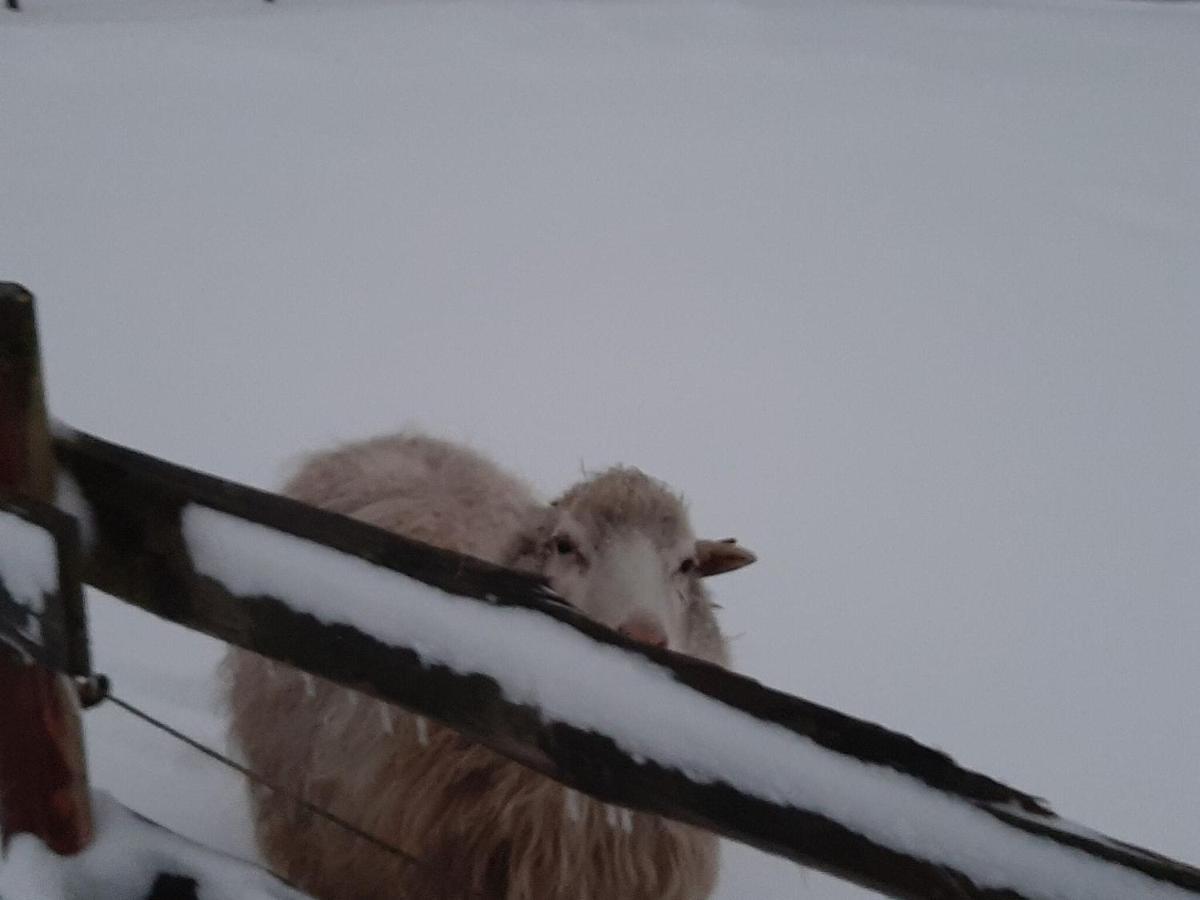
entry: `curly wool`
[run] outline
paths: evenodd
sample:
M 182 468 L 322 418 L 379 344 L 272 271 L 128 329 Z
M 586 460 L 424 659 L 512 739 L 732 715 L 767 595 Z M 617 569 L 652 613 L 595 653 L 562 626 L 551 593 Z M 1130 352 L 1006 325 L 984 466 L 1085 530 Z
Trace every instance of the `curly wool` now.
M 423 861 L 420 866 L 389 854 L 267 791 L 252 795 L 256 835 L 265 859 L 277 872 L 320 900 L 641 900 L 702 900 L 710 894 L 717 875 L 718 843 L 711 834 L 647 814 L 622 812 L 580 795 L 453 732 L 347 690 L 235 648 L 226 660 L 232 736 L 251 768 L 299 791 L 309 800 Z M 342 448 L 311 460 L 287 486 L 289 495 L 425 541 L 501 563 L 511 562 L 520 535 L 538 530 L 547 510 L 525 485 L 470 450 L 418 435 L 397 435 Z M 644 514 L 665 528 L 687 520 L 680 502 L 655 483 L 654 497 L 638 497 L 633 470 L 613 470 L 599 495 L 612 500 L 595 507 L 599 516 Z M 578 507 L 579 493 L 568 492 L 562 500 Z

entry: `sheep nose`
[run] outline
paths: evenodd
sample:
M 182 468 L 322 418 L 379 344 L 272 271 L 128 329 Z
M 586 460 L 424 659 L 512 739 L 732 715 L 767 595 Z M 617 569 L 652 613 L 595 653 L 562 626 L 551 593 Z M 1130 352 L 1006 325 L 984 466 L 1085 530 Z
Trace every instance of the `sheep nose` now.
M 660 648 L 667 648 L 668 640 L 663 630 L 659 626 L 641 619 L 633 619 L 618 627 L 618 633 L 630 639 L 649 646 Z

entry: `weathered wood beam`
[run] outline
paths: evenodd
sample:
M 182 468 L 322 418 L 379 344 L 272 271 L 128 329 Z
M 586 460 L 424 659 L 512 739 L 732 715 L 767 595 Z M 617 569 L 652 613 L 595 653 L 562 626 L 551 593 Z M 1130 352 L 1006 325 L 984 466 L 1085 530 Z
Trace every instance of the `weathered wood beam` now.
M 671 765 L 626 753 L 611 736 L 556 720 L 541 709 L 510 702 L 494 679 L 426 663 L 415 649 L 344 624 L 327 624 L 298 609 L 284 596 L 237 596 L 221 583 L 198 572 L 182 528 L 183 513 L 194 504 L 318 544 L 480 604 L 524 609 L 567 625 L 591 641 L 646 658 L 720 711 L 732 708 L 800 739 L 796 747 L 815 745 L 864 772 L 888 770 L 917 787 L 1036 845 L 1068 869 L 1082 860 L 1133 878 L 1133 884 L 1163 886 L 1171 898 L 1200 898 L 1200 871 L 1062 822 L 1037 799 L 956 765 L 949 757 L 900 734 L 774 690 L 708 663 L 636 644 L 550 600 L 540 579 L 404 539 L 357 521 L 182 468 L 85 435 L 65 433 L 55 441 L 60 464 L 75 477 L 92 512 L 97 539 L 84 571 L 87 582 L 157 615 L 437 720 L 548 776 L 602 800 L 692 823 L 898 898 L 1032 900 L 1051 896 L 1092 900 L 1087 884 L 1077 884 L 1066 893 L 1042 894 L 1028 888 L 1028 876 L 1006 880 L 1004 859 L 988 860 L 989 878 L 978 881 L 926 848 L 915 850 L 868 835 L 820 809 L 773 801 L 718 779 L 694 779 Z M 353 587 L 348 585 L 342 603 L 354 604 Z
M 78 707 L 70 680 L 0 645 L 0 842 L 5 846 L 15 833 L 34 833 L 59 854 L 73 854 L 83 849 L 91 840 L 92 826 Z M 33 297 L 19 285 L 0 283 L 0 490 L 46 501 L 53 497 L 54 467 L 43 395 Z M 60 576 L 71 576 L 61 566 L 75 564 L 60 557 Z

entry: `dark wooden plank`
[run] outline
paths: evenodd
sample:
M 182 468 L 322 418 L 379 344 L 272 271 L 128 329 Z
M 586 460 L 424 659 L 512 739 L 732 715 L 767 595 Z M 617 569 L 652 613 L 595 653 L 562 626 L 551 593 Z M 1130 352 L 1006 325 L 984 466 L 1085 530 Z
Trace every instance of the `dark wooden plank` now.
M 0 281 L 0 487 L 48 501 L 54 494 L 53 456 L 49 451 L 49 437 L 40 366 L 33 296 L 20 285 Z
M 684 656 L 635 644 L 549 600 L 539 579 L 401 538 L 357 521 L 179 467 L 83 434 L 56 441 L 59 463 L 73 474 L 94 513 L 98 542 L 85 567 L 87 582 L 153 613 L 435 719 L 540 772 L 600 799 L 692 823 L 899 898 L 1022 900 L 1016 889 L 976 887 L 962 872 L 889 848 L 813 811 L 771 803 L 721 783 L 698 783 L 673 769 L 628 757 L 610 737 L 547 719 L 541 711 L 507 702 L 493 679 L 423 664 L 412 648 L 391 645 L 350 626 L 324 623 L 289 606 L 285 597 L 235 597 L 219 583 L 196 573 L 181 532 L 181 513 L 188 503 L 197 503 L 291 535 L 315 541 L 477 602 L 525 608 L 566 623 L 594 641 L 623 647 L 671 669 L 675 679 L 718 702 L 790 730 L 851 759 L 886 766 L 986 810 L 1012 809 L 1049 832 L 1038 837 L 1059 844 L 1057 820 L 1038 799 L 956 765 L 949 757 L 894 732 L 768 688 L 736 674 Z M 1071 834 L 1074 848 L 1200 894 L 1200 872 L 1139 850 L 1122 857 L 1107 840 L 1090 841 Z
M 6 649 L 0 650 L 0 841 L 4 846 L 15 833 L 32 832 L 59 854 L 75 854 L 91 841 L 92 822 L 77 702 L 69 679 Z M 48 502 L 53 496 L 53 461 L 43 395 L 33 297 L 21 286 L 0 282 L 0 489 Z M 63 570 L 62 565 L 77 566 L 77 556 L 60 557 L 60 585 L 77 592 L 78 572 Z
M 144 900 L 199 900 L 197 891 L 198 883 L 196 879 L 191 877 L 163 873 L 158 876 L 153 883 L 149 894 Z
M 707 695 L 804 736 L 829 749 L 892 768 L 939 789 L 977 800 L 1012 804 L 1033 812 L 1049 813 L 1038 799 L 956 765 L 948 755 L 880 726 L 764 686 L 756 681 L 693 658 L 636 643 L 546 598 L 546 584 L 535 576 L 502 568 L 477 559 L 404 538 L 356 520 L 178 466 L 82 433 L 55 441 L 59 463 L 76 478 L 93 511 L 100 537 L 85 570 L 85 581 L 168 619 L 214 616 L 203 608 L 215 599 L 204 587 L 189 586 L 195 578 L 179 527 L 180 511 L 189 503 L 197 503 L 285 533 L 319 543 L 451 593 L 496 605 L 525 608 L 565 621 L 595 641 L 631 649 L 671 668 L 677 680 Z M 234 637 L 247 623 L 224 622 Z M 256 633 L 253 639 L 274 640 Z

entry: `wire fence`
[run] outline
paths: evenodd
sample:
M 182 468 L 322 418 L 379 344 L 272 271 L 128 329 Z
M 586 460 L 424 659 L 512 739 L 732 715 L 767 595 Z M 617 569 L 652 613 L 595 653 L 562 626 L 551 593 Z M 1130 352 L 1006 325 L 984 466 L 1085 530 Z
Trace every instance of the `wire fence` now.
M 431 869 L 431 864 L 416 855 L 387 842 L 301 796 L 300 794 L 269 779 L 215 749 L 204 744 L 114 693 L 110 688 L 98 702 L 109 702 L 140 721 L 243 777 L 259 789 L 268 790 L 285 799 L 298 809 L 322 819 L 350 835 L 409 865 Z M 477 892 L 465 896 L 483 897 Z M 273 873 L 282 879 L 281 873 Z

